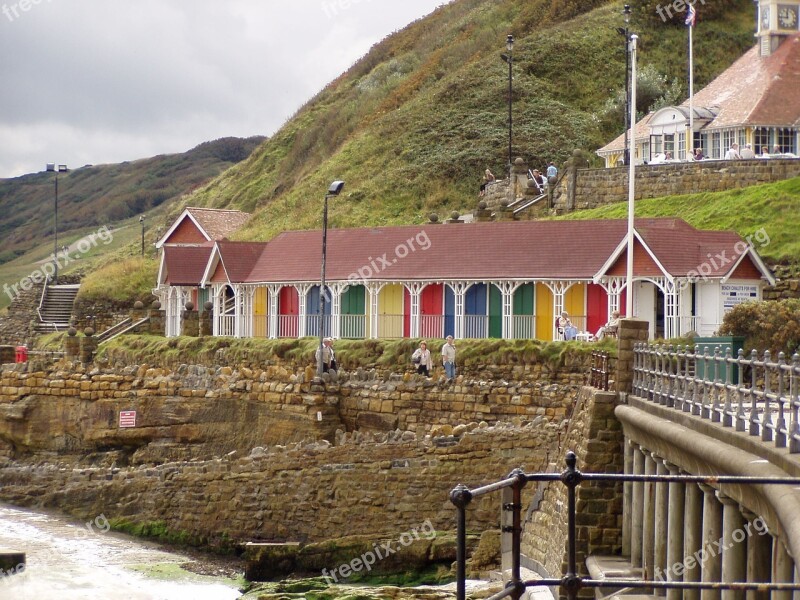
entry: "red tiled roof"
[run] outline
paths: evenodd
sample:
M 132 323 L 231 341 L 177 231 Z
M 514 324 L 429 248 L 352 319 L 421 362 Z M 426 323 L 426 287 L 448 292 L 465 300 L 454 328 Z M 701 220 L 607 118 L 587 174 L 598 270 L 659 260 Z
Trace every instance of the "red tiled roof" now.
M 719 107 L 718 115 L 709 126 L 713 128 L 752 125 L 793 127 L 800 124 L 800 48 L 800 33 L 788 37 L 769 57 L 761 57 L 757 46 L 753 47 L 706 87 L 694 95 L 694 106 Z
M 187 207 L 187 210 L 202 228 L 211 240 L 219 240 L 225 238 L 233 233 L 237 230 L 250 218 L 251 214 L 236 210 Z
M 255 266 L 258 259 L 267 247 L 267 243 L 263 242 L 233 242 L 225 240 L 217 242 L 217 246 L 222 264 L 230 282 L 237 283 L 248 281 L 248 276 Z
M 455 225 L 434 225 L 328 230 L 326 277 L 331 281 L 343 281 L 350 278 L 397 281 L 432 280 L 552 279 L 592 279 L 626 236 L 627 221 L 623 220 L 586 220 L 582 221 L 542 221 L 478 223 Z M 294 231 L 281 234 L 268 243 L 219 242 L 225 264 L 236 264 L 236 274 L 228 271 L 232 282 L 313 282 L 319 280 L 321 257 L 321 231 Z M 730 258 L 734 245 L 742 239 L 735 233 L 696 230 L 680 219 L 637 219 L 636 229 L 667 271 L 674 276 L 684 276 L 708 260 L 706 255 L 724 252 Z M 727 264 L 711 273 L 717 276 L 727 273 L 733 264 Z
M 694 94 L 693 103 L 694 108 L 714 108 L 718 114 L 706 127 L 710 129 L 743 126 L 800 127 L 800 45 L 800 34 L 794 34 L 786 39 L 773 54 L 767 57 L 760 56 L 759 47 L 755 45 L 707 86 Z M 651 112 L 636 124 L 636 139 L 648 138 Z M 622 150 L 624 145 L 624 133 L 596 152 L 604 154 Z M 679 106 L 688 110 L 688 99 Z
M 211 241 L 201 246 L 164 246 L 164 264 L 166 268 L 166 283 L 175 286 L 195 286 L 200 283 L 213 248 Z

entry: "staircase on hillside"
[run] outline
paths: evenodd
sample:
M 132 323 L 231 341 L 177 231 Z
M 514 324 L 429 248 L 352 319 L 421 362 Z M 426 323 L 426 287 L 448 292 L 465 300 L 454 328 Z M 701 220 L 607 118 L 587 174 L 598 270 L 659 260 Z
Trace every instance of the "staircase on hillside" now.
M 74 301 L 81 284 L 49 284 L 44 287 L 40 304 L 38 309 L 39 321 L 36 326 L 36 332 L 45 333 L 56 331 L 62 331 L 68 328 L 70 319 L 72 315 Z

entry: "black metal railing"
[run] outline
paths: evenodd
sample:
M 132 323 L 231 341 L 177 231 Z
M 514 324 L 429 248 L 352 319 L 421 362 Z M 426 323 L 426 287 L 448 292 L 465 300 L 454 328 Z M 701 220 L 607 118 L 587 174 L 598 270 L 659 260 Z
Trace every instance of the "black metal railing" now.
M 593 351 L 591 354 L 590 381 L 589 382 L 592 387 L 604 391 L 609 391 L 609 355 L 605 352 Z
M 503 591 L 491 596 L 486 600 L 499 600 L 506 597 L 519 600 L 527 588 L 537 586 L 560 587 L 569 600 L 575 600 L 581 588 L 684 589 L 691 589 L 783 591 L 800 590 L 800 583 L 738 582 L 696 582 L 649 580 L 633 580 L 626 578 L 604 578 L 600 580 L 579 576 L 577 566 L 576 504 L 576 489 L 582 482 L 673 482 L 713 484 L 759 484 L 800 485 L 800 478 L 731 476 L 655 475 L 584 473 L 577 469 L 577 456 L 571 451 L 566 454 L 566 469 L 561 473 L 541 473 L 527 474 L 517 468 L 503 480 L 470 490 L 460 483 L 450 493 L 450 500 L 457 508 L 457 596 L 457 600 L 466 600 L 466 510 L 471 501 L 481 496 L 508 488 L 512 489 L 512 502 L 502 505 L 503 522 L 510 521 L 510 525 L 501 526 L 502 533 L 511 533 L 511 577 Z M 521 578 L 522 508 L 522 490 L 527 482 L 561 481 L 567 488 L 567 571 L 562 577 L 525 580 Z

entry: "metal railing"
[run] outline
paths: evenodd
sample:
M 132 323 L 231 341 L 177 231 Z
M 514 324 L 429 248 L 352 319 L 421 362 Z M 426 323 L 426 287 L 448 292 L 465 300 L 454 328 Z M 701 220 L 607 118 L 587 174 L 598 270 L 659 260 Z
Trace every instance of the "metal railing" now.
M 595 388 L 604 391 L 609 391 L 609 355 L 605 352 L 593 351 L 591 354 L 590 381 L 590 385 Z
M 460 484 L 450 492 L 450 501 L 456 506 L 457 518 L 456 599 L 466 599 L 466 510 L 471 501 L 481 496 L 501 490 L 506 497 L 501 501 L 501 532 L 506 535 L 510 534 L 511 556 L 510 578 L 502 592 L 490 596 L 487 600 L 499 600 L 504 598 L 519 600 L 528 587 L 561 587 L 569 600 L 575 600 L 582 588 L 670 589 L 759 590 L 800 590 L 800 583 L 740 582 L 695 582 L 652 580 L 634 580 L 627 578 L 613 578 L 593 579 L 578 575 L 577 555 L 576 490 L 582 482 L 676 482 L 705 484 L 717 486 L 729 484 L 773 484 L 798 486 L 800 478 L 779 478 L 713 475 L 715 476 L 584 473 L 576 469 L 577 459 L 573 451 L 566 454 L 566 469 L 560 473 L 543 473 L 527 474 L 517 468 L 503 480 L 473 489 Z M 525 580 L 521 578 L 522 560 L 522 490 L 528 482 L 556 482 L 562 482 L 567 487 L 567 551 L 566 572 L 562 577 Z
M 779 354 L 777 362 L 773 361 L 770 352 L 765 351 L 761 360 L 754 349 L 747 359 L 741 349 L 734 358 L 729 346 L 724 353 L 717 347 L 712 355 L 706 345 L 702 354 L 683 347 L 637 344 L 634 349 L 633 394 L 646 400 L 709 420 L 773 443 L 777 448 L 788 448 L 791 453 L 800 453 L 800 355 L 796 354 L 788 362 L 783 352 Z

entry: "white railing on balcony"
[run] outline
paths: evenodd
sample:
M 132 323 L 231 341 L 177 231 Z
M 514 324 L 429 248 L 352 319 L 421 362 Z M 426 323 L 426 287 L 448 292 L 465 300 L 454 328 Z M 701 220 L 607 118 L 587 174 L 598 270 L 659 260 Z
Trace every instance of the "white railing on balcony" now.
M 277 318 L 278 320 L 278 337 L 285 338 L 297 338 L 299 334 L 299 316 L 295 314 L 283 315 L 285 314 L 279 314 Z
M 340 326 L 339 337 L 350 339 L 362 339 L 366 337 L 366 315 L 360 315 L 349 314 L 340 316 Z
M 444 338 L 444 327 L 445 319 L 444 315 L 420 315 L 420 337 L 426 339 L 437 339 Z
M 485 315 L 464 315 L 464 338 L 477 339 L 485 338 L 488 336 L 489 322 L 489 317 Z
M 729 346 L 723 354 L 719 346 L 711 353 L 706 345 L 702 354 L 680 347 L 640 344 L 634 347 L 634 367 L 633 394 L 646 400 L 748 433 L 781 448 L 788 448 L 791 453 L 800 453 L 800 356 L 796 353 L 788 361 L 782 352 L 774 362 L 769 351 L 764 352 L 762 359 L 754 349 L 748 359 L 740 349 L 734 357 Z
M 536 318 L 532 315 L 514 315 L 512 318 L 512 330 L 510 333 L 510 337 L 514 339 L 535 339 L 535 330 Z

